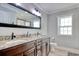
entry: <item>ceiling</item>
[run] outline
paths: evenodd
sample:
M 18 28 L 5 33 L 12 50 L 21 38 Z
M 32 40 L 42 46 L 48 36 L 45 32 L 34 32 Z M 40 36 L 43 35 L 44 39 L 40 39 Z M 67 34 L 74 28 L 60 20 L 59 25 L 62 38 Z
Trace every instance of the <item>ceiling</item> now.
M 61 11 L 70 9 L 74 8 L 79 7 L 79 4 L 77 3 L 34 3 L 34 5 L 42 11 L 48 14 L 55 13 Z

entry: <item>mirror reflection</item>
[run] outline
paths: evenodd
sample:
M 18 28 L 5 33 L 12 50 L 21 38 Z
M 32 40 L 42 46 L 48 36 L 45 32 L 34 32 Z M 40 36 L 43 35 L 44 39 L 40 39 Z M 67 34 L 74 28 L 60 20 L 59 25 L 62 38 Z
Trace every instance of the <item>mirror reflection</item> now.
M 40 23 L 41 25 L 40 21 L 40 18 L 28 12 L 18 8 L 9 4 L 7 4 L 1 3 L 0 6 L 0 23 L 3 23 L 16 25 L 29 27 L 40 28 Z

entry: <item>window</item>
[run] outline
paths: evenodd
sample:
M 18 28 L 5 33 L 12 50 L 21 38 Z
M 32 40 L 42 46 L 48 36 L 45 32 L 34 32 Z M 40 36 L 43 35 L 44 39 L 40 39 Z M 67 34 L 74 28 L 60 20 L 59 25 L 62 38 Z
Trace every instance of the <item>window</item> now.
M 20 25 L 24 25 L 24 21 L 22 20 L 17 20 L 17 24 Z
M 30 21 L 26 21 L 25 24 L 25 26 L 31 26 L 31 25 Z
M 33 27 L 38 27 L 39 29 L 40 26 L 39 21 L 34 21 L 33 23 Z
M 63 17 L 58 17 L 58 31 L 60 35 L 72 35 L 72 16 L 67 16 Z

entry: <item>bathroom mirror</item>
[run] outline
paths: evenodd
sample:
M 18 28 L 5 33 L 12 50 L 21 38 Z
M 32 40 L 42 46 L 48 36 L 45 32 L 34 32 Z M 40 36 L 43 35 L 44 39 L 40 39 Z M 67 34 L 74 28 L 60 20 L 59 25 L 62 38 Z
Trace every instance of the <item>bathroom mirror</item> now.
M 0 3 L 0 26 L 9 27 L 23 28 L 27 28 L 40 29 L 41 27 L 41 17 L 35 15 L 28 11 L 22 7 L 12 3 L 7 3 L 9 4 L 5 3 Z

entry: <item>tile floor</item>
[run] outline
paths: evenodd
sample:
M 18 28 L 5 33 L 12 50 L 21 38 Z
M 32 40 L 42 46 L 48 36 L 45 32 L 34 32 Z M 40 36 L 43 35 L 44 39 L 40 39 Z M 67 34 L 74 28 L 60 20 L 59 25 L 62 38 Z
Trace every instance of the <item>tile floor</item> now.
M 63 50 L 55 49 L 52 48 L 50 54 L 49 52 L 49 56 L 68 56 L 68 52 Z
M 59 47 L 52 47 L 51 49 L 51 53 L 50 51 L 49 56 L 79 56 L 79 50 L 77 49 L 75 49 L 71 48 L 73 49 L 69 48 Z

